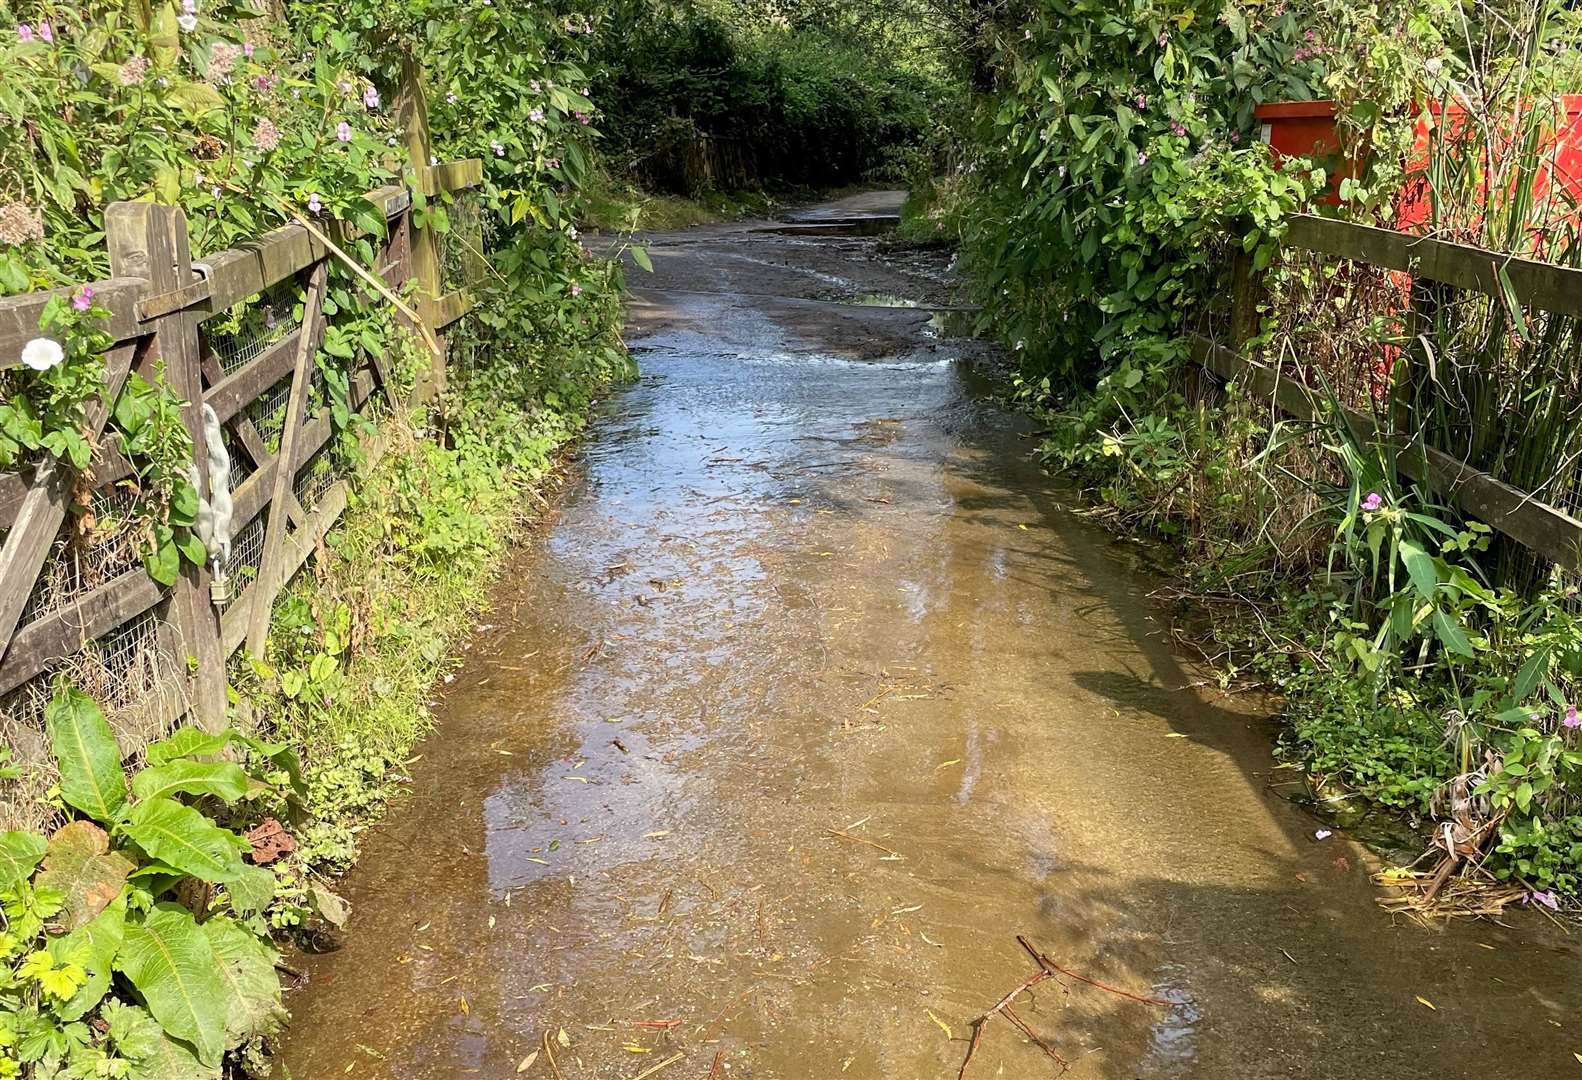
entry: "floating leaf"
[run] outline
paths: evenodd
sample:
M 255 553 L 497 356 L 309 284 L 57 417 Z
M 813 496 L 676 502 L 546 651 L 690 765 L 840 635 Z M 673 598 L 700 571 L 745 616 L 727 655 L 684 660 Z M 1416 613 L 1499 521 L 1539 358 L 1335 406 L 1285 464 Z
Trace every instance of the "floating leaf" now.
M 45 854 L 47 847 L 44 837 L 35 833 L 14 831 L 0 834 L 0 892 L 6 892 L 20 882 L 28 879 Z
M 67 930 L 75 930 L 92 921 L 120 895 L 128 877 L 136 867 L 132 860 L 119 852 L 109 852 L 109 836 L 95 823 L 78 820 L 58 829 L 49 840 L 43 868 L 36 881 L 36 885 L 59 890 L 65 896 L 60 921 Z
M 930 1010 L 926 1010 L 928 1016 L 933 1022 L 937 1026 L 943 1031 L 947 1039 L 954 1039 L 952 1030 L 949 1026 Z
M 240 875 L 243 865 L 239 857 L 245 841 L 215 824 L 199 811 L 166 798 L 142 801 L 133 807 L 123 828 L 126 835 L 151 857 L 181 872 L 212 882 L 230 882 Z
M 61 772 L 60 790 L 63 801 L 103 824 L 113 823 L 126 802 L 126 781 L 122 768 L 119 748 L 98 706 L 90 697 L 71 687 L 63 687 L 46 708 L 45 721 L 54 754 Z
M 1437 1011 L 1437 1007 L 1430 1001 L 1424 997 L 1419 995 L 1414 999 L 1420 1004 L 1433 1011 Z
M 227 990 L 218 971 L 219 963 L 207 936 L 188 910 L 173 904 L 161 904 L 142 922 L 128 925 L 116 968 L 128 978 L 166 1034 L 192 1045 L 203 1065 L 218 1066 L 225 1048 Z
M 536 1061 L 539 1055 L 540 1051 L 534 1050 L 525 1057 L 518 1065 L 515 1071 L 519 1074 L 527 1071 Z

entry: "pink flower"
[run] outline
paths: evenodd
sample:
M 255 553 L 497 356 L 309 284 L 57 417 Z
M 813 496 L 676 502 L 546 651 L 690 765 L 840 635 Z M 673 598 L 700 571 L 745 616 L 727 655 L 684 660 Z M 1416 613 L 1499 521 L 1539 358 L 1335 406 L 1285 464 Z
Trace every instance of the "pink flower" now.
M 1168 43 L 1168 35 L 1162 30 L 1157 37 L 1157 44 L 1160 49 L 1165 48 Z
M 1172 121 L 1171 126 L 1172 133 L 1179 137 L 1185 137 L 1187 133 L 1185 126 L 1178 121 Z
M 1557 895 L 1553 890 L 1545 891 L 1534 890 L 1523 896 L 1523 905 L 1533 903 L 1541 904 L 1553 910 L 1559 910 L 1559 904 Z
M 352 139 L 352 130 L 349 124 L 345 120 L 338 123 L 336 130 L 336 138 L 342 142 L 350 142 Z
M 268 91 L 272 89 L 274 85 L 274 79 L 271 75 L 265 74 L 261 74 L 254 77 L 254 85 L 257 90 L 262 91 Z
M 48 21 L 43 21 L 39 24 L 38 33 L 40 39 L 46 43 L 53 43 L 54 37 L 52 30 Z
M 503 157 L 506 153 L 506 147 L 497 140 L 491 140 L 489 145 L 496 157 Z
M 370 86 L 365 91 L 363 95 L 363 102 L 366 108 L 370 110 L 377 109 L 380 104 L 380 97 L 376 88 Z
M 1379 510 L 1383 503 L 1382 497 L 1376 492 L 1369 492 L 1360 503 L 1361 509 L 1365 512 L 1371 513 Z
M 1568 729 L 1575 729 L 1582 726 L 1582 718 L 1578 718 L 1578 711 L 1575 704 L 1571 704 L 1567 706 L 1562 723 Z
M 1232 130 L 1229 135 L 1229 143 L 1234 146 L 1239 144 L 1241 137 L 1239 132 Z
M 91 309 L 94 291 L 90 286 L 83 285 L 73 297 L 72 302 L 73 308 L 79 312 L 86 312 Z
M 543 121 L 545 115 L 542 109 L 534 108 L 528 113 L 528 118 L 531 122 L 536 123 Z
M 320 213 L 323 208 L 319 193 L 315 192 L 310 195 L 308 202 L 308 208 L 311 213 L 316 214 Z
M 249 40 L 243 43 L 243 53 L 246 58 L 250 59 L 254 56 L 255 46 Z
M 271 152 L 278 148 L 281 140 L 282 134 L 276 125 L 266 118 L 259 118 L 253 136 L 253 140 L 258 149 L 265 153 Z
M 591 117 L 587 112 L 577 111 L 574 115 L 579 122 L 584 125 L 588 125 L 591 121 Z
M 561 168 L 561 160 L 557 157 L 548 159 L 545 162 L 545 167 L 549 169 L 556 170 Z
M 536 80 L 530 80 L 529 85 L 530 91 L 535 94 L 539 93 L 541 90 L 541 85 L 539 81 L 535 79 Z
M 580 297 L 583 291 L 579 283 L 573 282 L 570 287 L 570 293 L 572 297 Z
M 141 84 L 151 63 L 146 57 L 140 55 L 131 57 L 121 65 L 118 74 L 118 79 L 121 85 L 129 87 Z
M 1139 168 L 1145 166 L 1149 159 L 1147 153 L 1140 151 L 1137 156 L 1137 165 Z
M 32 27 L 26 23 L 22 23 L 17 26 L 16 32 L 20 41 L 24 43 L 31 43 L 35 37 Z
M 1147 110 L 1147 100 L 1146 96 L 1142 94 L 1138 94 L 1135 100 L 1136 107 L 1140 110 Z

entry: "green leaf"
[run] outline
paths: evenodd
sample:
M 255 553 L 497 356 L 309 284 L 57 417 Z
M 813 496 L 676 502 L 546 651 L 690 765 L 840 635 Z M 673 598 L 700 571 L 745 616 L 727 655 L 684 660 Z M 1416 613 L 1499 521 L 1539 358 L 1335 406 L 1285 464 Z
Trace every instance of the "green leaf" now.
M 166 738 L 151 744 L 145 749 L 145 757 L 150 764 L 156 766 L 163 765 L 180 758 L 211 755 L 223 750 L 234 739 L 234 733 L 228 730 L 217 733 L 208 733 L 194 726 L 188 725 L 179 729 Z
M 87 981 L 70 999 L 54 1007 L 63 1020 L 76 1021 L 100 1004 L 110 986 L 114 960 L 124 941 L 127 901 L 124 891 L 92 921 L 68 934 L 50 941 L 48 948 L 57 963 L 72 962 L 79 964 L 87 973 Z
M 653 273 L 653 267 L 647 252 L 643 247 L 634 245 L 630 249 L 632 256 L 637 265 L 649 273 Z
M 152 858 L 184 873 L 212 882 L 227 882 L 235 879 L 241 872 L 243 865 L 239 856 L 246 846 L 245 840 L 215 824 L 199 811 L 168 798 L 156 798 L 136 803 L 121 830 Z
M 161 1029 L 157 1021 L 142 1007 L 113 999 L 105 1005 L 103 1015 L 108 1023 L 110 1037 L 119 1052 L 133 1064 L 125 1080 L 219 1080 L 219 1066 L 209 1067 L 202 1064 L 188 1045 L 172 1039 Z
M 29 832 L 12 831 L 0 834 L 0 893 L 7 892 L 19 883 L 28 879 L 45 854 L 47 846 L 44 836 Z
M 150 577 L 161 585 L 170 586 L 176 582 L 180 569 L 180 552 L 174 541 L 170 540 L 159 545 L 152 554 L 146 555 L 144 560 L 145 568 Z
M 129 980 L 165 1033 L 191 1045 L 202 1064 L 217 1067 L 225 1049 L 227 988 L 219 973 L 219 961 L 206 934 L 186 909 L 174 904 L 160 904 L 141 922 L 128 925 L 116 968 Z
M 59 921 L 68 930 L 76 930 L 93 920 L 121 895 L 128 877 L 137 866 L 121 852 L 110 852 L 108 834 L 93 822 L 78 820 L 63 826 L 50 837 L 43 870 L 35 881 L 38 886 L 59 890 L 64 899 Z
M 114 822 L 125 804 L 127 793 L 119 748 L 99 708 L 91 698 L 72 687 L 62 686 L 46 710 L 45 723 L 61 775 L 60 789 L 62 801 L 105 825 Z
M 281 989 L 275 966 L 278 957 L 274 949 L 234 921 L 220 916 L 205 922 L 202 927 L 219 962 L 219 974 L 228 992 L 228 999 L 225 1004 L 225 1037 L 227 1049 L 233 1049 L 256 1035 L 273 1033 L 286 1017 L 281 1004 Z
M 262 912 L 275 897 L 278 879 L 273 871 L 265 867 L 244 864 L 243 872 L 225 886 L 233 911 L 242 919 Z
M 1467 637 L 1461 627 L 1451 620 L 1444 611 L 1436 609 L 1433 616 L 1433 623 L 1436 635 L 1448 651 L 1469 657 L 1473 656 L 1474 652 Z
M 181 793 L 202 796 L 215 796 L 230 804 L 247 793 L 249 782 L 247 775 L 237 764 L 227 762 L 219 763 L 179 760 L 165 765 L 144 769 L 133 778 L 133 790 L 139 799 L 150 800 Z
M 1438 585 L 1438 575 L 1431 556 L 1413 540 L 1401 538 L 1398 549 L 1400 557 L 1420 595 L 1425 599 L 1432 599 Z

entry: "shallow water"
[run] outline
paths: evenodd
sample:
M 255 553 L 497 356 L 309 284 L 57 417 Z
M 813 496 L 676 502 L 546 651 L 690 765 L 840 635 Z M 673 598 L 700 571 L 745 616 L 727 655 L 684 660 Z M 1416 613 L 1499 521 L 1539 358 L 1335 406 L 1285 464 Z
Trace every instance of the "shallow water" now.
M 928 337 L 928 312 L 765 301 L 741 260 L 712 257 L 709 239 L 667 248 L 661 237 L 632 314 L 642 379 L 609 402 L 588 443 L 581 477 L 546 537 L 516 558 L 412 772 L 412 792 L 367 839 L 363 861 L 345 885 L 356 910 L 345 948 L 310 961 L 284 1058 L 294 1077 L 509 1077 L 538 1048 L 527 1074 L 564 1077 L 703 1080 L 719 1054 L 719 1077 L 954 1079 L 966 1055 L 971 1021 L 1036 970 L 1015 939 L 1026 934 L 1061 966 L 1168 1005 L 1146 1005 L 1067 979 L 1019 998 L 1015 1011 L 1084 1077 L 1534 1077 L 1576 1070 L 1577 947 L 1533 916 L 1424 931 L 1378 909 L 1363 853 L 1270 791 L 1269 726 L 1254 702 L 1216 694 L 1168 648 L 1146 595 L 1154 585 L 1030 461 L 1023 425 L 984 398 L 957 345 Z M 1003 1018 L 989 1022 L 968 1077 L 1054 1076 L 1054 1065 Z M 855 257 L 841 273 L 864 291 L 890 291 L 905 270 Z M 777 275 L 793 274 L 806 239 L 787 243 Z

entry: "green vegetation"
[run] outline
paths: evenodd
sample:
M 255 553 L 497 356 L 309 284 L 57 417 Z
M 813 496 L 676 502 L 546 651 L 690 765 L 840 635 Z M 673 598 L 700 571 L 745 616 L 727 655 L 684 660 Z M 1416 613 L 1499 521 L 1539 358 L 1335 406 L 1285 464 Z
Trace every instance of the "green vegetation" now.
M 297 214 L 365 229 L 347 250 L 369 267 L 385 223 L 361 193 L 409 173 L 392 108 L 407 57 L 422 55 L 437 153 L 486 161 L 478 208 L 486 219 L 475 312 L 450 332 L 446 390 L 437 400 L 374 425 L 350 408 L 349 375 L 382 355 L 406 401 L 430 355 L 339 265 L 330 274 L 325 337 L 315 363 L 336 435 L 334 456 L 354 474 L 352 505 L 316 560 L 279 598 L 264 656 L 238 656 L 230 671 L 235 729 L 211 737 L 188 727 L 145 749 L 148 766 L 126 781 L 118 748 L 93 701 L 60 686 L 48 722 L 61 772 L 48 831 L 0 836 L 0 1076 L 189 1080 L 269 1072 L 268 1044 L 281 1018 L 270 931 L 323 932 L 346 917 L 323 875 L 344 868 L 429 722 L 426 701 L 459 636 L 469 631 L 510 541 L 601 388 L 633 371 L 619 336 L 620 264 L 592 260 L 575 240 L 583 186 L 595 173 L 586 53 L 599 21 L 590 13 L 463 3 L 287 3 L 284 21 L 239 4 L 0 4 L 0 63 L 0 295 L 72 284 L 47 310 L 23 366 L 0 370 L 0 468 L 53 458 L 80 468 L 89 458 L 83 418 L 104 382 L 104 312 L 78 283 L 107 276 L 103 214 L 111 200 L 157 200 L 186 210 L 197 258 L 258 235 Z M 173 581 L 182 559 L 205 560 L 197 495 L 187 475 L 193 449 L 167 384 L 134 379 L 113 404 L 112 430 L 135 470 L 134 531 L 150 575 Z M 417 200 L 416 223 L 445 234 L 458 207 L 447 197 Z M 251 303 L 214 320 L 220 330 L 239 330 L 264 317 Z
M 818 3 L 773 5 L 734 0 L 664 4 L 646 0 L 627 0 L 612 6 L 608 30 L 599 41 L 594 89 L 605 119 L 605 157 L 614 173 L 649 190 L 696 197 L 717 191 L 823 189 L 879 178 L 893 180 L 908 174 L 953 97 L 928 30 L 907 22 L 907 4 L 886 12 L 861 5 Z
M 1573 84 L 1576 17 L 1546 0 L 1466 6 L 1404 0 L 1358 7 L 1325 1 L 1257 10 L 1215 0 L 1170 8 L 1046 0 L 998 9 L 971 40 L 993 59 L 962 169 L 919 204 L 914 229 L 959 235 L 984 311 L 979 327 L 997 333 L 1019 357 L 1018 390 L 1049 425 L 1048 462 L 1084 480 L 1119 528 L 1169 537 L 1181 554 L 1182 590 L 1214 613 L 1214 656 L 1228 679 L 1259 677 L 1285 691 L 1291 731 L 1285 749 L 1333 799 L 1395 808 L 1451 831 L 1470 864 L 1546 903 L 1582 893 L 1581 629 L 1574 618 L 1575 583 L 1398 479 L 1385 444 L 1455 450 L 1512 481 L 1564 495 L 1576 440 L 1569 363 L 1570 322 L 1483 298 L 1435 306 L 1416 340 L 1404 333 L 1399 287 L 1339 263 L 1277 257 L 1283 217 L 1331 186 L 1320 162 L 1273 164 L 1255 138 L 1251 109 L 1265 99 L 1337 97 L 1344 149 L 1364 167 L 1337 184 L 1342 214 L 1389 223 L 1404 183 L 1426 193 L 1433 227 L 1493 247 L 1571 261 L 1579 248 L 1567 201 L 1534 199 L 1553 94 Z M 1206 394 L 1186 366 L 1186 334 L 1225 325 L 1234 253 L 1244 252 L 1270 291 L 1251 348 L 1275 366 L 1300 357 L 1312 384 L 1382 423 L 1378 444 L 1336 419 L 1314 425 L 1280 420 L 1237 388 Z M 1434 124 L 1424 103 L 1463 102 L 1478 122 Z

